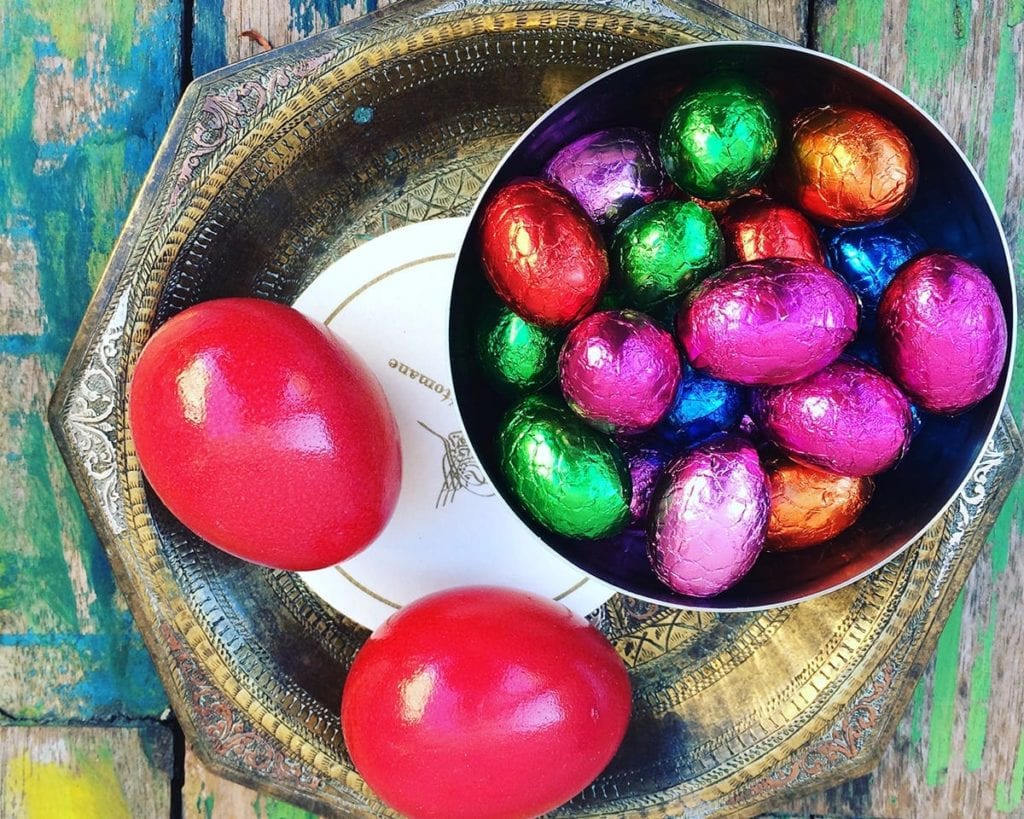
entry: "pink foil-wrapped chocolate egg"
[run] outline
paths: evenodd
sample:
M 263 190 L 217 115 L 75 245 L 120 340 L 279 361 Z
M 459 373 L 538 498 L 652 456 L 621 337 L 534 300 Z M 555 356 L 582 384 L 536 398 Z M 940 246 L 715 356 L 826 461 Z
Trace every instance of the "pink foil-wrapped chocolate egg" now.
M 892 467 L 904 454 L 911 438 L 912 418 L 909 402 L 893 381 L 875 369 L 857 360 L 844 357 L 823 370 L 798 383 L 756 391 L 752 403 L 755 419 L 765 435 L 795 460 L 841 475 L 856 477 L 875 475 Z
M 624 434 L 638 433 L 651 428 L 660 421 L 671 405 L 681 374 L 680 357 L 672 336 L 646 315 L 632 310 L 595 312 L 572 328 L 559 355 L 559 372 L 562 390 L 567 402 L 582 418 L 603 431 Z
M 658 578 L 675 591 L 689 596 L 709 597 L 720 593 L 734 584 L 748 572 L 763 548 L 769 519 L 770 497 L 766 473 L 753 446 L 739 437 L 723 437 L 695 448 L 669 464 L 652 508 L 653 520 L 648 543 L 648 556 Z
M 677 316 L 676 333 L 692 365 L 718 378 L 747 385 L 778 385 L 791 383 L 811 375 L 835 360 L 857 332 L 858 309 L 855 295 L 838 276 L 819 264 L 804 260 L 776 258 L 732 265 L 701 283 L 687 295 Z
M 880 351 L 885 368 L 917 404 L 930 412 L 954 414 L 970 408 L 991 393 L 998 383 L 1007 354 L 1007 326 L 1002 306 L 992 283 L 982 270 L 952 253 L 936 252 L 916 257 L 902 266 L 883 294 L 879 307 L 878 326 Z

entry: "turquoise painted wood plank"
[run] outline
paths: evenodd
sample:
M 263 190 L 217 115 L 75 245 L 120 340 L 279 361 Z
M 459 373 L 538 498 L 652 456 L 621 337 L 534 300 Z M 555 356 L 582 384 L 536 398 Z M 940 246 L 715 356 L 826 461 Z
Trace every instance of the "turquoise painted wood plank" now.
M 247 30 L 257 30 L 275 46 L 287 44 L 356 18 L 388 4 L 388 0 L 194 0 L 191 67 L 194 77 L 261 52 L 263 48 L 240 34 Z
M 47 399 L 91 294 L 180 95 L 181 0 L 88 0 L 76 4 L 11 0 L 0 6 L 0 99 L 0 368 L 0 636 L 0 706 L 8 719 L 79 720 L 155 715 L 166 707 L 165 697 L 121 596 L 117 593 L 109 564 L 86 517 L 45 425 Z

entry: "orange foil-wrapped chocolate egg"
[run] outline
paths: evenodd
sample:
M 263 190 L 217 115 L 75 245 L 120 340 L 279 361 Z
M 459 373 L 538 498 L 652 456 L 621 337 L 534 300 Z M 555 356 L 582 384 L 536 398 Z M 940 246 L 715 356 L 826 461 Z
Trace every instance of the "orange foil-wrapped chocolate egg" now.
M 797 205 L 814 218 L 834 227 L 849 227 L 883 222 L 898 215 L 911 200 L 917 183 L 918 165 L 914 150 L 906 135 L 889 120 L 870 110 L 846 105 L 826 105 L 804 110 L 793 120 L 791 140 L 783 165 L 783 176 Z
M 768 470 L 770 490 L 770 514 L 766 546 L 769 551 L 793 551 L 820 544 L 836 536 L 855 522 L 871 498 L 875 482 L 869 477 L 845 477 L 822 471 L 784 459 Z

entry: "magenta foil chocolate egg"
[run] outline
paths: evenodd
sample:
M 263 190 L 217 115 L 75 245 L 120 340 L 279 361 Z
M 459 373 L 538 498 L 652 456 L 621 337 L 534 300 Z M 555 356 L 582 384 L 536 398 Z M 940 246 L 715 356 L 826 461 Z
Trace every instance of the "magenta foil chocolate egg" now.
M 663 583 L 681 594 L 698 597 L 709 597 L 723 592 L 747 573 L 763 548 L 768 524 L 770 498 L 767 477 L 754 447 L 739 437 L 724 437 L 697 447 L 669 464 L 652 510 L 653 517 L 648 546 L 648 555 L 655 573 Z
M 676 333 L 692 365 L 718 378 L 747 385 L 780 385 L 794 382 L 811 375 L 834 361 L 856 334 L 858 323 L 857 301 L 852 291 L 835 273 L 811 261 L 775 258 L 733 265 L 704 281 L 686 296 L 677 317 Z
M 1007 352 L 1007 325 L 1000 300 L 989 278 L 975 265 L 950 253 L 938 252 L 919 256 L 901 267 L 881 298 L 878 318 L 879 344 L 885 368 L 917 404 L 930 412 L 954 414 L 970 408 L 991 393 L 998 384 Z
M 642 432 L 658 423 L 670 406 L 681 375 L 680 357 L 672 336 L 647 316 L 635 310 L 597 312 L 580 321 L 570 332 L 559 355 L 559 369 L 562 391 L 568 403 L 585 420 L 603 431 L 627 434 Z
M 839 475 L 858 477 L 878 474 L 894 466 L 907 449 L 911 438 L 912 420 L 909 401 L 892 380 L 873 368 L 857 360 L 844 357 L 810 377 L 794 384 L 757 391 L 752 402 L 755 419 L 765 435 L 797 461 L 824 469 Z
M 620 127 L 590 133 L 563 147 L 546 165 L 544 174 L 547 179 L 567 190 L 598 225 L 612 225 L 641 207 L 665 195 L 671 184 L 659 158 L 656 137 L 643 129 Z

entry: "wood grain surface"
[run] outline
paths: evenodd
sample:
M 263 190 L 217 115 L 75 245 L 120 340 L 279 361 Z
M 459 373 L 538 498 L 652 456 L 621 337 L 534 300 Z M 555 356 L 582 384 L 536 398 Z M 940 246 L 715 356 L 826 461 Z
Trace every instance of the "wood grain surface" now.
M 895 738 L 874 774 L 792 807 L 798 812 L 897 817 L 1024 815 L 1024 683 L 1019 664 L 1024 648 L 1024 564 L 1021 558 L 1024 485 L 1018 481 L 951 614 L 934 657 Z M 813 46 L 868 68 L 910 95 L 951 133 L 978 171 L 1002 219 L 1017 270 L 1018 292 L 1024 267 L 1024 5 L 1020 2 L 930 2 L 886 3 L 881 0 L 844 0 L 817 6 L 814 15 Z M 1018 353 L 1008 404 L 1019 424 L 1024 416 L 1024 362 Z
M 166 700 L 98 542 L 47 429 L 45 414 L 48 398 L 93 289 L 182 90 L 179 51 L 182 16 L 180 0 L 91 0 L 74 4 L 12 1 L 0 4 L 0 65 L 0 385 L 0 664 L 0 711 L 8 720 L 101 720 L 156 716 L 166 707 Z
M 169 816 L 178 799 L 171 792 L 179 786 L 174 775 L 174 736 L 169 728 L 154 724 L 145 724 L 139 727 L 106 728 L 96 727 L 0 727 L 0 819 L 146 819 Z
M 0 720 L 16 727 L 0 727 L 0 808 L 5 816 L 31 816 L 33 794 L 105 792 L 111 805 L 137 816 L 168 816 L 172 790 L 167 731 L 152 722 L 166 702 L 107 564 L 44 425 L 45 404 L 75 329 L 186 80 L 263 49 L 241 32 L 256 29 L 276 47 L 377 8 L 377 0 L 144 0 L 86 0 L 76 3 L 6 0 L 0 6 L 0 371 Z M 1024 487 L 1017 485 L 951 616 L 936 653 L 889 750 L 874 774 L 785 808 L 785 813 L 899 817 L 1024 815 L 1024 682 L 1016 665 L 1024 645 L 1024 560 L 1019 556 Z M 894 4 L 879 0 L 729 0 L 721 4 L 792 39 L 861 64 L 909 93 L 950 131 L 979 170 L 1004 221 L 1018 270 L 1024 269 L 1024 3 L 1019 0 L 911 0 Z M 308 813 L 216 778 L 187 754 L 181 807 L 186 817 L 297 819 Z M 1018 422 L 1024 421 L 1024 386 L 1019 356 L 1010 403 Z M 53 721 L 120 723 L 127 727 L 81 728 L 25 727 Z

